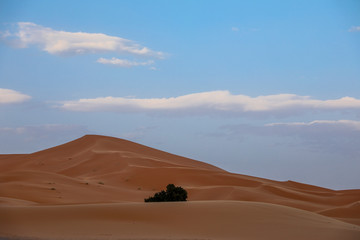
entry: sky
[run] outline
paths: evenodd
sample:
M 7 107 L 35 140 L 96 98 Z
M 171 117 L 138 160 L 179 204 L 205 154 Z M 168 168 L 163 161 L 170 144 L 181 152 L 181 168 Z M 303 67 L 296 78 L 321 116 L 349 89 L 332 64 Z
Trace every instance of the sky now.
M 30 153 L 65 143 L 87 134 L 96 134 L 123 138 L 175 154 L 206 162 L 232 172 L 283 181 L 291 180 L 334 189 L 360 189 L 360 1 L 353 0 L 279 1 L 139 1 L 82 1 L 0 0 L 0 153 Z

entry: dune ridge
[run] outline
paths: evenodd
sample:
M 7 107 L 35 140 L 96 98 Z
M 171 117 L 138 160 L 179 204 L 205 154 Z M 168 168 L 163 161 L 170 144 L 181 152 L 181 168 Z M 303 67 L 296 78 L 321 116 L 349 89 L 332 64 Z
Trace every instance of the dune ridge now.
M 136 225 L 144 227 L 148 233 L 155 232 L 151 237 L 161 236 L 166 239 L 175 239 L 170 236 L 158 234 L 160 230 L 156 230 L 161 224 L 156 219 L 144 217 L 136 208 L 151 212 L 160 205 L 144 205 L 143 199 L 164 188 L 170 182 L 188 189 L 189 201 L 188 205 L 174 204 L 172 208 L 167 204 L 163 206 L 177 212 L 186 205 L 193 213 L 188 212 L 192 219 L 197 217 L 196 212 L 200 214 L 202 206 L 207 206 L 206 211 L 212 212 L 214 208 L 220 208 L 233 214 L 222 214 L 219 218 L 231 225 L 230 219 L 238 221 L 246 225 L 238 210 L 251 209 L 256 205 L 261 209 L 288 209 L 279 219 L 291 219 L 288 228 L 296 228 L 296 220 L 290 216 L 310 216 L 305 226 L 313 231 L 319 231 L 311 225 L 333 232 L 332 237 L 342 233 L 351 239 L 355 236 L 359 237 L 360 213 L 360 190 L 342 190 L 338 191 L 290 181 L 283 182 L 232 173 L 206 163 L 171 154 L 122 139 L 93 135 L 87 135 L 83 137 L 62 145 L 30 154 L 13 154 L 0 155 L 0 206 L 1 224 L 0 235 L 16 236 L 16 228 L 6 221 L 5 217 L 17 219 L 17 225 L 26 229 L 21 236 L 39 237 L 46 239 L 47 235 L 38 235 L 29 228 L 38 229 L 36 224 L 47 219 L 46 213 L 57 214 L 59 209 L 67 211 L 73 220 L 78 218 L 79 227 L 86 222 L 86 215 L 72 213 L 70 210 L 86 208 L 97 217 L 97 208 L 104 209 L 111 208 L 114 212 L 129 208 L 133 209 L 134 216 L 141 216 Z M 240 239 L 229 236 L 239 234 L 229 229 L 232 234 L 226 235 L 209 231 L 209 235 L 189 232 L 184 235 L 178 234 L 174 237 L 216 239 Z M 27 212 L 31 215 L 36 214 L 40 218 L 33 223 L 17 216 L 21 212 Z M 117 217 L 113 219 L 106 218 L 107 222 L 117 223 L 125 227 L 132 218 L 131 213 L 125 222 Z M 203 228 L 207 225 L 222 223 L 214 221 L 210 224 L 206 218 L 198 218 L 204 223 Z M 72 238 L 71 226 L 64 226 L 69 234 L 65 238 Z M 165 219 L 170 211 L 159 210 Z M 91 224 L 101 224 L 99 220 L 93 219 Z M 265 210 L 257 215 L 266 218 Z M 56 225 L 55 219 L 45 220 Z M 177 223 L 189 229 L 187 223 Z M 117 239 L 122 239 L 120 235 L 113 231 Z M 110 239 L 106 235 L 95 239 Z M 57 219 L 67 218 L 60 214 Z M 290 239 L 299 239 L 294 234 Z M 136 238 L 147 237 L 136 234 Z M 335 223 L 326 226 L 321 223 Z M 318 238 L 324 239 L 325 233 Z M 251 239 L 262 239 L 255 236 Z M 275 210 L 272 217 L 276 218 Z M 158 227 L 152 229 L 149 225 Z M 140 225 L 145 221 L 147 225 Z M 42 232 L 47 232 L 45 227 Z

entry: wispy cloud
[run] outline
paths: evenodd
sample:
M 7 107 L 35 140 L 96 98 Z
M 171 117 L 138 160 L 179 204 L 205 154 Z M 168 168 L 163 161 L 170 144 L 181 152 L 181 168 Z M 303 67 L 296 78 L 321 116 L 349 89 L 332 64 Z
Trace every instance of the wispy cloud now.
M 82 130 L 80 131 L 85 131 L 85 128 L 81 126 L 77 125 L 73 125 L 53 124 L 47 124 L 43 125 L 32 126 L 12 127 L 14 128 L 8 127 L 0 128 L 0 133 L 4 134 L 5 133 L 9 133 L 19 135 L 32 135 L 31 139 L 28 140 L 32 140 L 40 135 L 44 136 L 45 134 L 43 133 L 55 133 L 67 131 L 77 131 Z
M 6 127 L 0 128 L 0 142 L 2 143 L 0 146 L 0 153 L 25 153 L 37 151 L 46 148 L 51 147 L 68 142 L 69 141 L 87 134 L 91 133 L 86 127 L 78 125 L 50 124 L 43 125 L 28 126 L 12 127 Z
M 259 114 L 270 116 L 289 116 L 311 111 L 322 111 L 326 110 L 331 111 L 350 109 L 360 110 L 360 100 L 350 97 L 345 97 L 337 99 L 324 100 L 314 99 L 308 96 L 302 96 L 291 94 L 282 94 L 252 97 L 245 95 L 234 95 L 227 91 L 213 91 L 211 92 L 206 92 L 190 94 L 176 97 L 162 98 L 147 98 L 143 99 L 139 98 L 111 97 L 102 97 L 90 99 L 83 99 L 61 102 L 59 107 L 66 110 L 73 111 L 82 111 L 86 112 L 97 111 L 130 112 L 171 113 L 207 115 L 220 113 L 247 116 Z
M 22 102 L 28 101 L 32 97 L 14 90 L 0 88 L 0 105 L 3 104 L 21 103 Z
M 314 136 L 331 135 L 334 137 L 338 137 L 349 136 L 351 135 L 360 137 L 360 121 L 350 120 L 315 120 L 310 122 L 299 122 L 277 123 L 271 123 L 263 125 L 258 126 L 249 124 L 243 124 L 227 125 L 222 127 L 221 129 L 224 129 L 230 134 L 240 135 L 249 134 L 267 136 L 272 136 L 276 135 L 285 136 L 296 136 L 309 137 L 314 138 Z
M 25 48 L 33 45 L 37 46 L 42 50 L 55 55 L 75 55 L 93 53 L 100 53 L 113 52 L 121 54 L 129 54 L 139 56 L 162 58 L 164 57 L 164 53 L 159 51 L 154 51 L 131 40 L 114 36 L 111 36 L 101 33 L 72 32 L 60 31 L 56 30 L 29 22 L 18 22 L 18 31 L 14 33 L 10 33 L 9 31 L 4 32 L 1 37 L 4 40 L 9 42 L 14 46 L 21 48 Z
M 137 141 L 141 139 L 147 134 L 151 131 L 152 131 L 158 127 L 154 126 L 150 126 L 144 127 L 146 126 L 140 126 L 142 127 L 138 127 L 132 131 L 126 132 L 127 133 L 123 133 L 119 136 L 122 138 L 128 139 L 133 141 Z
M 267 124 L 264 126 L 269 127 L 279 127 L 300 128 L 317 128 L 321 126 L 322 127 L 332 127 L 337 126 L 335 127 L 340 127 L 343 129 L 347 129 L 353 131 L 359 131 L 360 133 L 360 121 L 348 120 L 314 120 L 316 121 L 308 122 L 300 122 L 280 123 L 273 123 Z
M 127 68 L 139 66 L 143 66 L 155 64 L 153 60 L 151 60 L 143 62 L 131 61 L 124 59 L 119 59 L 114 57 L 110 59 L 100 58 L 97 61 L 97 62 L 103 64 L 108 64 L 113 65 L 119 67 L 123 67 Z
M 239 28 L 237 27 L 232 27 L 231 30 L 235 32 L 239 31 Z
M 360 26 L 352 26 L 349 30 L 349 32 L 356 32 L 360 31 Z
M 273 123 L 257 126 L 248 124 L 228 125 L 224 126 L 220 129 L 221 133 L 217 136 L 225 136 L 242 139 L 247 135 L 254 135 L 266 137 L 283 137 L 284 139 L 283 144 L 300 147 L 318 151 L 337 153 L 341 155 L 347 155 L 358 156 L 360 153 L 360 148 L 358 147 L 360 144 L 360 121 L 348 120 L 317 120 L 309 122 Z

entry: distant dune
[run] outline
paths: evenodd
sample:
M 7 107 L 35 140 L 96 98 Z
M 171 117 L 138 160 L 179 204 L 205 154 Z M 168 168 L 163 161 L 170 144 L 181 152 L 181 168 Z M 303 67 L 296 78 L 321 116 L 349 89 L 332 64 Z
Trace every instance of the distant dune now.
M 290 181 L 282 182 L 227 172 L 212 165 L 171 154 L 128 141 L 110 137 L 88 135 L 71 142 L 33 154 L 0 155 L 0 237 L 20 237 L 42 239 L 360 239 L 360 190 L 347 190 L 337 191 Z M 179 185 L 188 190 L 189 202 L 183 203 L 143 203 L 143 199 L 164 188 L 169 183 Z

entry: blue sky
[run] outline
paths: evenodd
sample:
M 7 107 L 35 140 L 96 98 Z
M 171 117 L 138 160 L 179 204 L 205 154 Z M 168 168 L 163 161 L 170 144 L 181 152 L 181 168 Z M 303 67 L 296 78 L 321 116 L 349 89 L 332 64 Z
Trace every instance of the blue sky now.
M 336 189 L 360 188 L 360 82 L 360 1 L 341 1 L 15 1 L 0 0 L 0 153 L 29 153 L 69 141 L 88 133 L 120 137 L 173 153 L 214 164 L 229 171 L 279 180 L 293 180 Z

